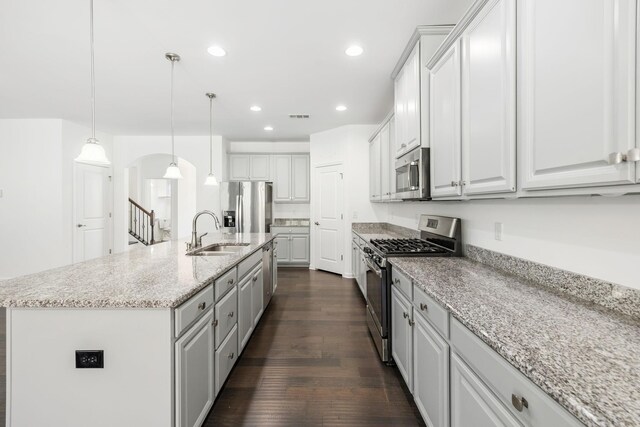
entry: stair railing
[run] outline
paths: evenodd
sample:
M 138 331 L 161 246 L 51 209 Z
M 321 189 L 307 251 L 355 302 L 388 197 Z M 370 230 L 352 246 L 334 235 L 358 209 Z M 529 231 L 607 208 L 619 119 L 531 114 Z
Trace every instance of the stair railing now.
M 131 235 L 141 242 L 146 245 L 153 245 L 155 242 L 154 232 L 155 216 L 154 210 L 148 211 L 129 197 L 129 234 Z

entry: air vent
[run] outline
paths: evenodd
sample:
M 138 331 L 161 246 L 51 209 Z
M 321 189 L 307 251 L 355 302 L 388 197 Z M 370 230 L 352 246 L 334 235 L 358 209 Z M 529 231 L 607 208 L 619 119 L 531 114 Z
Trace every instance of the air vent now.
M 289 117 L 292 119 L 309 119 L 310 117 L 310 115 L 308 114 L 289 114 Z

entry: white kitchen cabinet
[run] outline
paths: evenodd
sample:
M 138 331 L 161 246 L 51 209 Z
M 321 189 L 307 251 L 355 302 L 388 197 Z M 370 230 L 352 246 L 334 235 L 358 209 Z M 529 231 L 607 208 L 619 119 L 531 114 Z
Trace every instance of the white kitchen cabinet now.
M 272 227 L 271 232 L 277 235 L 276 239 L 277 251 L 277 258 L 279 266 L 297 266 L 308 265 L 310 262 L 310 242 L 309 227 L 304 227 L 297 226 L 293 227 Z
M 294 202 L 309 202 L 310 198 L 310 160 L 309 155 L 291 155 L 291 168 L 292 170 L 291 175 L 292 189 L 291 200 Z
M 214 398 L 214 344 L 213 311 L 209 310 L 207 314 L 190 329 L 175 343 L 176 397 L 176 426 L 183 427 L 201 426 L 213 404 Z
M 286 263 L 289 262 L 291 257 L 290 252 L 290 243 L 288 235 L 279 235 L 275 240 L 277 247 L 277 258 L 278 264 Z
M 269 155 L 251 155 L 251 180 L 262 181 L 270 181 L 270 171 L 269 167 L 270 163 L 270 159 Z
M 413 358 L 412 329 L 411 325 L 412 319 L 412 306 L 396 287 L 392 286 L 391 322 L 392 350 L 392 357 L 406 384 L 410 392 L 413 392 Z
M 420 78 L 421 74 L 420 65 L 420 44 L 416 42 L 404 65 L 397 75 L 394 83 L 395 95 L 395 116 L 396 120 L 395 149 L 395 157 L 397 157 L 419 146 L 420 146 L 420 134 L 421 130 L 420 125 L 421 120 L 420 109 Z
M 518 5 L 517 37 L 518 41 L 518 129 L 519 171 L 523 189 L 530 190 L 623 184 L 636 182 L 635 165 L 629 161 L 614 165 L 607 164 L 610 153 L 626 153 L 635 147 L 636 23 L 636 0 L 522 0 Z
M 230 332 L 215 353 L 215 393 L 218 394 L 225 382 L 238 357 L 237 348 L 238 350 L 238 330 L 236 325 Z M 193 375 L 199 375 L 198 371 Z
M 274 182 L 273 198 L 274 202 L 289 202 L 291 199 L 291 181 L 292 177 L 291 162 L 291 155 L 273 155 L 273 162 L 274 167 L 273 176 L 273 184 Z
M 295 235 L 295 234 L 290 236 L 291 254 L 290 261 L 293 263 L 310 263 L 310 242 L 309 235 L 305 234 Z
M 395 160 L 394 156 L 390 156 L 391 152 L 390 143 L 391 143 L 390 132 L 390 123 L 386 123 L 383 127 L 380 132 L 380 186 L 380 196 L 381 200 L 389 200 L 392 192 L 390 177 L 391 169 L 389 165 L 394 163 L 391 159 Z
M 370 200 L 373 202 L 378 202 L 381 198 L 381 135 L 377 134 L 370 143 L 369 148 L 369 182 Z
M 262 181 L 270 181 L 270 156 L 261 154 L 229 154 L 229 175 L 231 181 L 245 180 Z
M 396 124 L 395 129 L 394 152 L 394 158 L 400 157 L 406 151 L 405 134 L 406 112 L 405 97 L 405 70 L 403 67 L 399 72 L 394 81 L 394 115 Z
M 252 308 L 252 276 L 247 274 L 238 284 L 238 354 L 240 354 L 249 340 L 254 329 L 254 320 Z
M 425 318 L 414 311 L 413 344 L 413 395 L 417 406 L 426 424 L 431 427 L 449 427 L 449 345 L 428 322 Z
M 480 379 L 456 354 L 452 352 L 451 359 L 451 427 L 466 427 L 470 426 L 483 427 L 492 427 L 497 426 L 512 427 L 521 425 L 497 399 Z
M 258 323 L 263 313 L 264 307 L 263 303 L 264 301 L 264 280 L 262 267 L 260 266 L 250 275 L 251 279 L 251 302 L 253 322 L 254 327 Z
M 358 245 L 354 242 L 352 242 L 351 262 L 351 266 L 352 274 L 355 280 L 357 281 L 358 273 L 358 265 L 359 267 L 358 259 L 358 255 L 359 249 Z
M 431 154 L 430 158 L 431 194 L 432 198 L 461 196 L 461 134 L 460 77 L 460 44 L 457 40 L 430 70 L 430 134 Z
M 360 247 L 359 254 L 359 262 L 358 271 L 359 275 L 358 279 L 358 283 L 363 296 L 366 300 L 367 273 L 368 269 L 365 259 L 365 254 Z
M 468 26 L 461 37 L 462 49 L 461 69 L 462 73 L 462 155 L 462 192 L 465 196 L 516 191 L 516 52 L 515 48 L 516 0 L 490 0 Z M 458 177 L 455 168 L 450 175 L 441 170 L 436 170 L 437 186 L 454 192 L 446 185 Z M 442 153 L 437 152 L 442 148 L 443 138 L 436 140 L 432 151 L 436 168 L 441 167 Z M 457 162 L 457 148 L 446 144 L 445 154 L 448 160 Z M 444 144 L 455 141 L 456 137 L 448 135 Z M 448 72 L 456 73 L 452 65 L 447 67 Z M 433 126 L 440 126 L 437 120 Z

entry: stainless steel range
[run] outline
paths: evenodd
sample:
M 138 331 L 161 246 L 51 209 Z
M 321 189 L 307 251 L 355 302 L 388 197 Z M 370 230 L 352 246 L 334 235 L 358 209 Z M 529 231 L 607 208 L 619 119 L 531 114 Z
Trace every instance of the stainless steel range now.
M 422 215 L 419 223 L 420 239 L 403 238 L 399 239 L 372 239 L 363 250 L 367 255 L 366 259 L 367 267 L 366 289 L 367 309 L 367 323 L 371 334 L 383 362 L 390 362 L 391 339 L 391 267 L 386 258 L 393 257 L 420 256 L 461 256 L 462 251 L 460 219 L 455 218 L 427 215 Z

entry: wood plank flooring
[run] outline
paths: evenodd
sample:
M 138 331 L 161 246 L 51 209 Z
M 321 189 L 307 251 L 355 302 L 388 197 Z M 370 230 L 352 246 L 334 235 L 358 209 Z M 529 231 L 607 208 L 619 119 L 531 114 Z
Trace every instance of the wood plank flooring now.
M 382 364 L 370 338 L 365 319 L 365 303 L 355 282 L 332 274 L 304 269 L 283 269 L 279 270 L 279 284 L 276 294 L 218 398 L 204 426 L 413 426 L 424 425 L 412 399 L 397 370 Z

